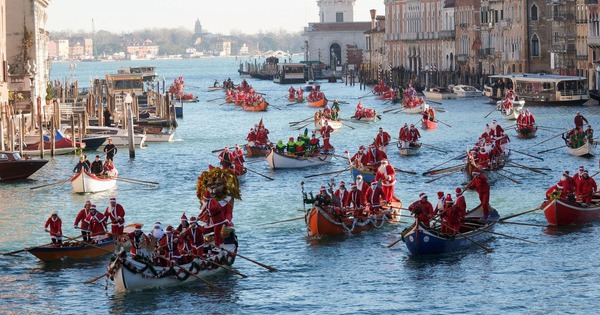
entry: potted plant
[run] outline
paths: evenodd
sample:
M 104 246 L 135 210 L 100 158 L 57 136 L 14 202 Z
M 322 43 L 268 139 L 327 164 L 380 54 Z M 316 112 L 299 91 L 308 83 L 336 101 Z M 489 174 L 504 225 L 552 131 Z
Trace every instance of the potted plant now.
M 47 84 L 46 90 L 46 94 L 45 98 L 46 102 L 46 105 L 50 105 L 53 97 L 53 92 L 52 85 L 49 81 Z

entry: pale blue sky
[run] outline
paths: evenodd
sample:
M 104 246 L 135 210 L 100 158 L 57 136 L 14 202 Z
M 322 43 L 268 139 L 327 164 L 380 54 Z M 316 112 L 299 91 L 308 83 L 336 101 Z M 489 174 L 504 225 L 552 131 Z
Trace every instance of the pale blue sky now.
M 170 0 L 52 0 L 48 8 L 47 30 L 52 31 L 71 30 L 75 31 L 84 30 L 88 32 L 92 30 L 92 19 L 94 19 L 96 31 L 103 30 L 118 33 L 148 28 L 163 27 L 173 28 L 182 27 L 193 29 L 195 21 L 199 18 L 204 31 L 227 34 L 233 29 L 250 35 L 258 32 L 283 29 L 290 32 L 300 31 L 310 22 L 318 22 L 317 0 Z M 370 21 L 369 9 L 376 9 L 378 15 L 384 15 L 384 7 L 383 0 L 357 0 L 354 9 L 354 21 Z

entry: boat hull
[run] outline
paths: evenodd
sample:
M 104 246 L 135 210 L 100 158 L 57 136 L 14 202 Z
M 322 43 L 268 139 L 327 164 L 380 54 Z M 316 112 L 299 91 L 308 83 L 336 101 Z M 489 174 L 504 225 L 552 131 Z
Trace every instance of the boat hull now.
M 547 200 L 541 204 L 541 208 L 543 211 L 549 224 L 557 226 L 574 225 L 580 225 L 590 223 L 600 219 L 600 206 L 596 205 L 585 207 L 580 206 L 577 202 L 572 202 L 562 199 L 556 199 L 552 200 Z
M 253 146 L 247 145 L 245 146 L 246 152 L 246 156 L 250 158 L 258 157 L 262 157 L 266 156 L 269 152 L 270 148 L 266 146 Z
M 312 167 L 330 163 L 333 155 L 331 154 L 320 154 L 317 156 L 306 158 L 308 157 L 293 157 L 281 154 L 271 150 L 267 155 L 266 160 L 270 167 L 274 169 L 286 169 L 301 168 Z
M 490 233 L 485 232 L 494 230 L 496 223 L 491 221 L 498 221 L 499 215 L 495 209 L 491 208 L 489 214 L 490 221 L 480 228 L 475 229 L 451 236 L 449 235 L 438 233 L 438 231 L 428 228 L 421 224 L 413 224 L 403 236 L 403 239 L 409 251 L 413 255 L 435 255 L 449 253 L 459 251 L 476 246 L 475 242 L 482 243 L 494 236 Z M 465 220 L 472 219 L 476 219 L 481 218 L 483 214 L 481 206 L 478 207 L 468 212 Z
M 402 111 L 403 113 L 412 114 L 420 114 L 429 108 L 429 106 L 427 103 L 423 103 L 421 104 L 413 107 L 409 107 L 403 106 Z
M 255 106 L 250 106 L 243 104 L 242 105 L 243 109 L 247 111 L 255 111 L 253 112 L 262 111 L 266 111 L 268 107 L 268 103 L 265 101 L 264 101 L 259 104 Z
M 103 191 L 108 190 L 115 187 L 117 179 L 113 178 L 100 178 L 90 173 L 83 170 L 73 176 L 70 180 L 72 185 L 72 189 L 74 193 L 90 193 Z
M 592 156 L 594 155 L 595 151 L 596 143 L 590 144 L 589 140 L 588 142 L 587 140 L 583 145 L 577 148 L 566 147 L 570 155 L 577 156 L 577 157 Z
M 174 132 L 160 132 L 158 133 L 146 133 L 145 136 L 145 142 L 173 142 L 174 140 Z
M 87 245 L 67 247 L 54 247 L 50 246 L 46 247 L 36 247 L 27 249 L 28 252 L 45 262 L 57 261 L 67 259 L 83 259 L 103 256 L 114 252 L 115 244 L 111 238 L 107 238 L 92 246 Z
M 438 123 L 434 121 L 428 120 L 430 119 L 424 120 L 422 119 L 421 123 L 422 125 L 422 129 L 429 130 L 433 130 L 437 129 Z
M 324 98 L 313 102 L 309 101 L 308 102 L 308 106 L 310 107 L 314 107 L 316 108 L 321 107 L 325 107 L 327 105 L 328 101 L 326 98 Z
M 372 182 L 375 178 L 375 174 L 374 172 L 370 172 L 364 171 L 359 170 L 353 166 L 351 166 L 350 170 L 353 180 L 356 180 L 356 178 L 358 175 L 362 175 L 363 179 L 363 181 L 368 183 Z
M 12 157 L 17 153 L 8 151 L 6 152 L 0 152 L 0 156 L 6 157 L 8 159 L 0 159 L 0 180 L 14 180 L 23 179 L 27 178 L 33 174 L 49 162 L 46 160 L 29 159 L 27 160 L 21 158 L 17 160 Z
M 328 125 L 331 126 L 334 132 L 338 130 L 342 127 L 342 122 L 340 121 L 330 120 L 326 120 L 328 121 Z M 315 120 L 314 125 L 315 123 L 315 128 L 320 134 L 320 131 L 324 124 L 324 118 L 319 119 Z
M 520 139 L 530 139 L 535 137 L 536 135 L 537 130 L 537 126 L 529 125 L 528 126 L 524 126 L 521 128 L 516 128 L 517 136 Z
M 407 147 L 403 147 L 401 142 L 399 142 L 397 146 L 398 146 L 399 152 L 401 156 L 409 156 L 416 155 L 419 153 L 421 146 L 420 142 L 419 144 L 418 142 L 417 145 L 409 144 L 409 146 Z

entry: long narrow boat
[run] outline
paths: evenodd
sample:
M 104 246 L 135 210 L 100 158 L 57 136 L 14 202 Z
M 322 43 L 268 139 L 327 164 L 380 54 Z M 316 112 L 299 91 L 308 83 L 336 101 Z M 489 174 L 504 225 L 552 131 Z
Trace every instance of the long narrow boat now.
M 429 130 L 433 130 L 437 129 L 438 122 L 436 121 L 432 121 L 428 119 L 424 120 L 425 119 L 421 119 L 422 129 Z
M 402 112 L 404 113 L 411 114 L 420 114 L 429 108 L 429 105 L 426 103 L 422 103 L 416 106 L 410 107 L 408 107 L 403 104 L 402 108 Z
M 398 148 L 401 156 L 406 156 L 417 155 L 421 147 L 421 143 L 409 143 L 409 147 L 404 147 L 402 146 L 402 142 L 398 142 L 397 145 Z
M 23 158 L 18 152 L 8 151 L 0 151 L 0 180 L 15 180 L 28 178 L 30 176 L 48 163 L 48 160 Z
M 307 214 L 305 218 L 308 232 L 308 234 L 315 237 L 341 235 L 357 234 L 375 229 L 380 228 L 387 223 L 396 221 L 399 217 L 400 208 L 403 206 L 399 200 L 398 202 L 392 202 L 391 206 L 384 207 L 384 210 L 380 213 L 362 217 L 355 217 L 351 215 L 338 216 L 334 214 L 331 207 L 325 208 L 315 205 Z
M 115 244 L 112 238 L 107 237 L 94 244 L 90 245 L 85 243 L 76 241 L 66 242 L 61 246 L 56 246 L 52 245 L 28 248 L 25 250 L 27 251 L 41 260 L 45 262 L 49 262 L 67 259 L 82 259 L 103 256 L 114 252 Z
M 545 217 L 551 225 L 561 226 L 568 225 L 579 225 L 589 223 L 600 219 L 600 205 L 596 204 L 590 205 L 587 207 L 582 206 L 580 203 L 566 200 L 562 198 L 550 200 L 544 201 L 540 207 L 544 212 Z
M 581 157 L 593 156 L 596 147 L 596 143 L 590 144 L 590 142 L 586 140 L 584 144 L 581 146 L 576 148 L 572 148 L 568 146 L 567 147 L 569 154 L 574 156 Z
M 538 128 L 534 125 L 524 125 L 520 127 L 522 128 L 516 127 L 515 129 L 517 133 L 517 137 L 520 139 L 530 139 L 535 137 Z
M 361 117 L 353 116 L 350 117 L 351 121 L 358 122 L 374 122 L 377 120 L 378 116 L 375 111 L 375 114 L 372 116 L 367 117 L 365 116 Z
M 372 182 L 375 178 L 375 172 L 365 170 L 361 170 L 357 169 L 354 165 L 351 165 L 350 170 L 352 178 L 355 180 L 358 175 L 362 175 L 364 181 L 368 183 Z
M 510 108 L 510 109 L 503 111 L 502 110 L 500 111 L 502 115 L 503 116 L 508 120 L 516 120 L 521 113 L 521 110 L 513 109 L 515 108 Z
M 90 193 L 104 191 L 113 188 L 116 184 L 117 179 L 113 177 L 106 177 L 108 178 L 99 177 L 82 169 L 77 173 L 70 179 L 72 186 L 73 192 L 78 193 Z
M 247 111 L 255 111 L 253 112 L 260 111 L 266 111 L 268 107 L 269 103 L 265 101 L 262 101 L 262 102 L 256 105 L 246 105 L 244 102 L 242 105 L 243 109 Z
M 475 246 L 479 243 L 487 241 L 493 235 L 485 231 L 493 232 L 496 222 L 500 217 L 498 213 L 495 209 L 491 208 L 489 214 L 488 221 L 480 221 L 483 216 L 483 209 L 480 205 L 468 212 L 465 218 L 465 223 L 458 233 L 454 235 L 445 234 L 440 232 L 438 228 L 427 227 L 417 220 L 417 221 L 402 233 L 404 242 L 412 255 L 431 255 L 448 253 L 458 251 Z
M 220 246 L 227 251 L 212 251 L 203 258 L 196 258 L 189 263 L 185 264 L 166 267 L 156 265 L 148 258 L 144 256 L 131 257 L 127 252 L 122 251 L 117 255 L 112 257 L 107 269 L 107 273 L 110 280 L 114 281 L 116 291 L 120 292 L 131 291 L 170 287 L 191 283 L 203 278 L 221 273 L 225 269 L 208 261 L 211 261 L 227 267 L 233 265 L 235 259 L 235 255 L 227 252 L 237 253 L 238 243 L 234 231 L 231 231 L 224 239 L 224 243 Z
M 266 155 L 270 152 L 270 147 L 265 145 L 266 146 L 261 146 L 251 145 L 249 142 L 245 147 L 246 152 L 246 156 L 250 158 L 267 156 Z M 254 144 L 254 141 L 250 143 Z
M 325 164 L 330 163 L 333 156 L 334 150 L 326 152 L 319 153 L 318 155 L 310 157 L 305 157 L 289 156 L 285 154 L 281 154 L 274 151 L 276 150 L 271 150 L 268 154 L 266 158 L 267 162 L 271 168 L 276 169 L 282 169 L 301 168 L 317 166 Z
M 308 106 L 311 107 L 324 107 L 326 106 L 328 102 L 327 98 L 323 98 L 315 101 L 308 101 Z

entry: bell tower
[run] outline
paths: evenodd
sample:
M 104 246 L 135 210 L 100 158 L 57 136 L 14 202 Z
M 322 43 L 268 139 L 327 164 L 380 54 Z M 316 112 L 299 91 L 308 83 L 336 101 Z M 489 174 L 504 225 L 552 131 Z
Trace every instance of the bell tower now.
M 356 0 L 316 0 L 319 7 L 319 17 L 320 23 L 332 23 L 353 22 L 353 10 Z

